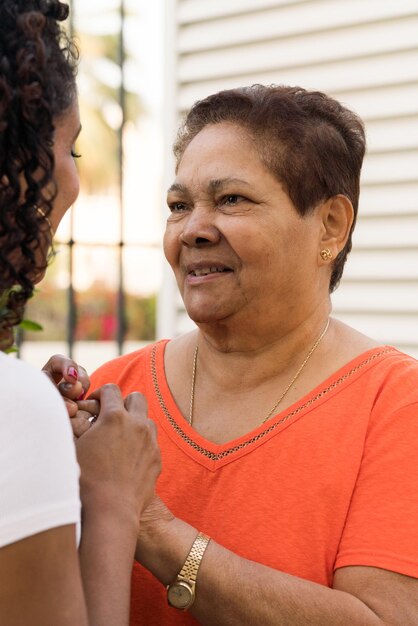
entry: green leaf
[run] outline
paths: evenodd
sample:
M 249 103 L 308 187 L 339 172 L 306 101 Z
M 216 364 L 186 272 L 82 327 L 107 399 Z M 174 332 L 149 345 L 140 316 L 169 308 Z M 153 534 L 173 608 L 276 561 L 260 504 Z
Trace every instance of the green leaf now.
M 15 346 L 13 346 L 3 351 L 7 354 L 16 353 L 18 352 L 18 348 Z
M 35 332 L 44 330 L 43 329 L 43 327 L 38 323 L 31 320 L 24 319 L 18 326 L 22 329 L 26 331 L 31 331 Z

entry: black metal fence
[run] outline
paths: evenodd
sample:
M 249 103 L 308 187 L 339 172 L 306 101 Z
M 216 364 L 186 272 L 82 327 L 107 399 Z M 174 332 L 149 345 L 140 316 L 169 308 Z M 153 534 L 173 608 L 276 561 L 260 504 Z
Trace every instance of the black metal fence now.
M 28 341 L 65 341 L 67 354 L 72 355 L 77 342 L 106 341 L 116 344 L 118 354 L 122 353 L 126 340 L 152 340 L 155 335 L 155 296 L 142 297 L 127 293 L 125 280 L 127 260 L 142 244 L 126 240 L 124 184 L 125 161 L 124 152 L 124 132 L 127 121 L 136 115 L 142 107 L 137 96 L 126 89 L 125 66 L 127 55 L 125 43 L 125 28 L 127 17 L 124 0 L 116 0 L 112 9 L 104 10 L 98 5 L 98 17 L 106 13 L 111 30 L 89 34 L 89 25 L 79 19 L 77 10 L 83 0 L 69 0 L 71 11 L 71 29 L 76 38 L 81 57 L 79 83 L 82 123 L 87 131 L 92 121 L 83 120 L 83 106 L 87 106 L 95 124 L 99 129 L 93 140 L 94 145 L 87 145 L 87 161 L 80 160 L 81 185 L 95 186 L 97 178 L 101 178 L 104 186 L 110 178 L 112 182 L 111 202 L 115 227 L 112 241 L 98 241 L 97 237 L 88 238 L 88 230 L 83 228 L 83 216 L 79 216 L 78 205 L 71 209 L 66 229 L 58 238 L 57 249 L 59 253 L 40 288 L 40 292 L 29 306 L 28 317 L 40 322 L 45 330 L 38 334 L 26 333 L 21 337 L 21 345 Z M 94 285 L 83 293 L 77 290 L 76 275 L 80 275 L 81 258 L 91 258 L 98 254 L 112 275 L 112 286 Z M 99 55 L 117 71 L 118 83 L 111 88 L 95 77 L 86 80 L 91 64 L 91 55 Z M 117 121 L 110 126 L 105 122 L 100 103 L 104 99 L 117 110 Z M 112 155 L 104 167 L 99 161 L 103 153 Z M 85 130 L 79 140 L 82 146 Z M 95 154 L 99 162 L 95 168 Z M 137 271 L 148 271 L 147 267 Z

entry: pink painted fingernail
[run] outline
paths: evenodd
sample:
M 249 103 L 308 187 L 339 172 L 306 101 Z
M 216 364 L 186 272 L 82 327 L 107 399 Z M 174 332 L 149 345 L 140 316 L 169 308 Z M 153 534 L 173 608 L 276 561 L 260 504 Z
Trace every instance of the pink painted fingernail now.
M 68 370 L 68 375 L 75 379 L 77 382 L 78 378 L 78 373 L 74 367 L 70 367 Z
M 80 400 L 84 399 L 85 395 L 85 394 L 84 390 L 80 395 L 76 400 L 76 401 L 80 401 Z

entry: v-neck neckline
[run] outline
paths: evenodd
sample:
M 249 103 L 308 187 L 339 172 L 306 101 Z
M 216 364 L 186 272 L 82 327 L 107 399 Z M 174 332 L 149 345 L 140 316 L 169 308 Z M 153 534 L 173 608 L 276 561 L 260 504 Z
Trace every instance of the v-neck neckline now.
M 333 395 L 379 361 L 380 357 L 392 352 L 396 352 L 396 348 L 385 346 L 373 348 L 359 355 L 336 371 L 316 387 L 290 406 L 274 415 L 266 422 L 237 438 L 222 444 L 215 443 L 203 437 L 190 425 L 177 406 L 166 379 L 164 363 L 164 354 L 168 339 L 153 345 L 150 355 L 149 383 L 156 397 L 162 414 L 155 417 L 159 424 L 173 441 L 177 445 L 197 462 L 213 471 L 241 457 L 290 426 L 314 408 L 325 402 Z

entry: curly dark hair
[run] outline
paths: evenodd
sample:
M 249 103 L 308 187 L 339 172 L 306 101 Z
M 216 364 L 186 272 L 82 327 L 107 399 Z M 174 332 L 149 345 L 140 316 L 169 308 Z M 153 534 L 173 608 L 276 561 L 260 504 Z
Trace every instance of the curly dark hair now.
M 335 290 L 341 278 L 345 262 L 352 245 L 351 240 L 358 209 L 360 174 L 366 147 L 364 126 L 360 118 L 337 101 L 321 92 L 309 91 L 299 87 L 253 85 L 253 86 L 221 91 L 195 103 L 187 115 L 174 144 L 174 153 L 178 167 L 185 150 L 194 137 L 207 125 L 230 122 L 245 128 L 255 139 L 261 157 L 270 171 L 283 185 L 299 214 L 303 216 L 314 210 L 319 203 L 339 194 L 347 196 L 353 205 L 355 218 L 346 244 L 333 263 L 330 281 L 330 291 Z
M 53 179 L 54 159 L 53 152 L 54 122 L 69 110 L 76 96 L 75 80 L 78 54 L 74 45 L 60 24 L 69 14 L 69 7 L 58 0 L 1 0 L 0 5 L 0 300 L 0 349 L 9 343 L 13 326 L 21 321 L 25 304 L 33 294 L 34 284 L 47 266 L 46 254 L 39 254 L 52 243 L 48 216 L 57 190 Z

